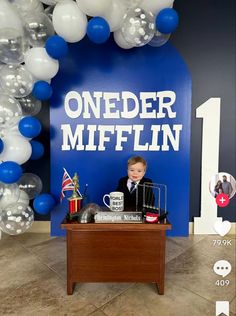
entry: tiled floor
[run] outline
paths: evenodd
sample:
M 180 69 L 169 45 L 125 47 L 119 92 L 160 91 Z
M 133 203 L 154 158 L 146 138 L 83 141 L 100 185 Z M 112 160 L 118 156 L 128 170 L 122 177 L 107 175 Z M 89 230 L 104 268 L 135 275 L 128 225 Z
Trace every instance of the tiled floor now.
M 219 236 L 191 236 L 187 238 L 168 238 L 166 253 L 166 274 L 165 295 L 161 296 L 157 294 L 154 284 L 104 283 L 77 284 L 73 296 L 66 296 L 66 243 L 65 238 L 51 238 L 46 234 L 33 234 L 27 233 L 16 237 L 4 235 L 0 243 L 0 315 L 33 316 L 59 315 L 98 316 L 209 316 L 215 316 L 215 300 L 230 300 L 230 316 L 236 315 L 235 266 L 235 238 L 228 237 L 223 239 L 232 239 L 232 245 L 227 247 L 221 246 L 213 246 L 213 240 Z M 232 272 L 226 277 L 231 283 L 226 287 L 219 287 L 215 285 L 216 279 L 222 279 L 211 270 L 215 262 L 222 259 L 227 260 L 232 264 Z

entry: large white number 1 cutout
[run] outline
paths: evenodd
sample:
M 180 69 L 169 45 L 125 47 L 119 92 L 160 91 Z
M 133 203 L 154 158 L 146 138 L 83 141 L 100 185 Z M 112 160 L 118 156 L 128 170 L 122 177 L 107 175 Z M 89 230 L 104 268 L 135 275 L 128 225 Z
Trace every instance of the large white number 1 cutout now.
M 214 198 L 210 193 L 209 188 L 209 183 L 211 179 L 214 175 L 218 173 L 219 151 L 220 123 L 220 106 L 221 98 L 211 98 L 197 108 L 196 113 L 196 118 L 203 118 L 202 137 L 202 156 L 201 167 L 202 165 L 201 174 L 201 204 L 200 217 L 194 217 L 194 234 L 216 234 L 213 227 L 216 220 L 222 220 L 222 218 L 217 217 L 217 205 Z

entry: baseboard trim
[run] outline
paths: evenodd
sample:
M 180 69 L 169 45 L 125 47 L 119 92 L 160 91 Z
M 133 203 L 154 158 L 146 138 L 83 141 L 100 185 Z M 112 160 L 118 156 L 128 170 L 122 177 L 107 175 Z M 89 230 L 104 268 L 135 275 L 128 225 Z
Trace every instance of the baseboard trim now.
M 35 221 L 31 227 L 27 232 L 34 233 L 50 233 L 50 221 Z M 236 222 L 233 222 L 231 228 L 231 229 L 228 235 L 236 235 Z M 194 224 L 193 222 L 189 222 L 189 234 L 193 234 L 194 232 Z
M 236 233 L 236 222 L 231 222 L 231 228 L 228 234 L 227 233 L 227 237 L 229 235 L 234 235 L 235 237 Z M 189 232 L 190 236 L 192 234 L 194 234 L 194 222 L 189 222 Z
M 33 225 L 30 228 L 27 232 L 32 233 L 50 233 L 51 229 L 51 222 L 49 221 L 34 221 Z

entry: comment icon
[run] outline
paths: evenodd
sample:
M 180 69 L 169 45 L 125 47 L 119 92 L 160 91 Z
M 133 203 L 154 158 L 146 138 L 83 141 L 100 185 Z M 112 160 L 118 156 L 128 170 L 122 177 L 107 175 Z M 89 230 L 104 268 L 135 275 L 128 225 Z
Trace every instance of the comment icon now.
M 222 277 L 226 277 L 231 271 L 231 265 L 228 261 L 224 260 L 220 260 L 216 262 L 215 263 L 213 269 L 216 274 L 222 276 Z

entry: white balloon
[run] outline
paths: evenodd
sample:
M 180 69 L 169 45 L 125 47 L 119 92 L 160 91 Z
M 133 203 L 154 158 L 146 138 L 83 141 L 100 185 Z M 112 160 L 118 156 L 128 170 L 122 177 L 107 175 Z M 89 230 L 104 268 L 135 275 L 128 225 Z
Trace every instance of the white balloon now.
M 110 28 L 111 33 L 112 32 L 117 30 L 121 27 L 123 20 L 123 18 L 126 12 L 126 8 L 124 4 L 120 3 L 119 0 L 112 0 L 112 3 L 109 9 L 102 15 L 108 23 Z
M 59 69 L 59 62 L 48 55 L 45 48 L 39 47 L 34 47 L 27 51 L 25 55 L 25 65 L 29 72 L 38 79 L 43 80 L 48 80 L 54 77 L 57 73 Z
M 23 34 L 23 27 L 22 22 L 20 16 L 17 11 L 16 8 L 7 1 L 5 0 L 0 0 L 0 29 L 7 28 L 11 28 L 19 31 L 22 36 Z
M 77 3 L 82 12 L 90 16 L 102 16 L 108 10 L 111 5 L 112 0 L 90 0 L 76 0 Z
M 52 19 L 54 28 L 57 34 L 62 37 L 66 41 L 72 43 L 80 41 L 84 37 L 86 33 L 87 23 L 87 18 L 85 14 L 81 11 L 76 3 L 70 0 L 66 0 L 57 4 L 54 9 Z
M 140 5 L 143 9 L 149 12 L 151 12 L 155 15 L 161 11 L 162 9 L 167 8 L 172 8 L 174 0 L 143 0 Z
M 113 33 L 114 39 L 117 45 L 122 48 L 125 49 L 130 49 L 134 47 L 134 46 L 127 42 L 125 40 L 122 33 L 121 29 L 118 30 Z
M 0 155 L 0 160 L 5 161 L 12 161 L 16 162 L 21 165 L 22 164 L 29 160 L 30 157 L 32 152 L 32 148 L 30 143 L 25 137 L 18 135 L 14 135 L 14 138 L 12 135 L 8 135 L 2 139 L 4 144 L 4 148 L 2 153 Z

